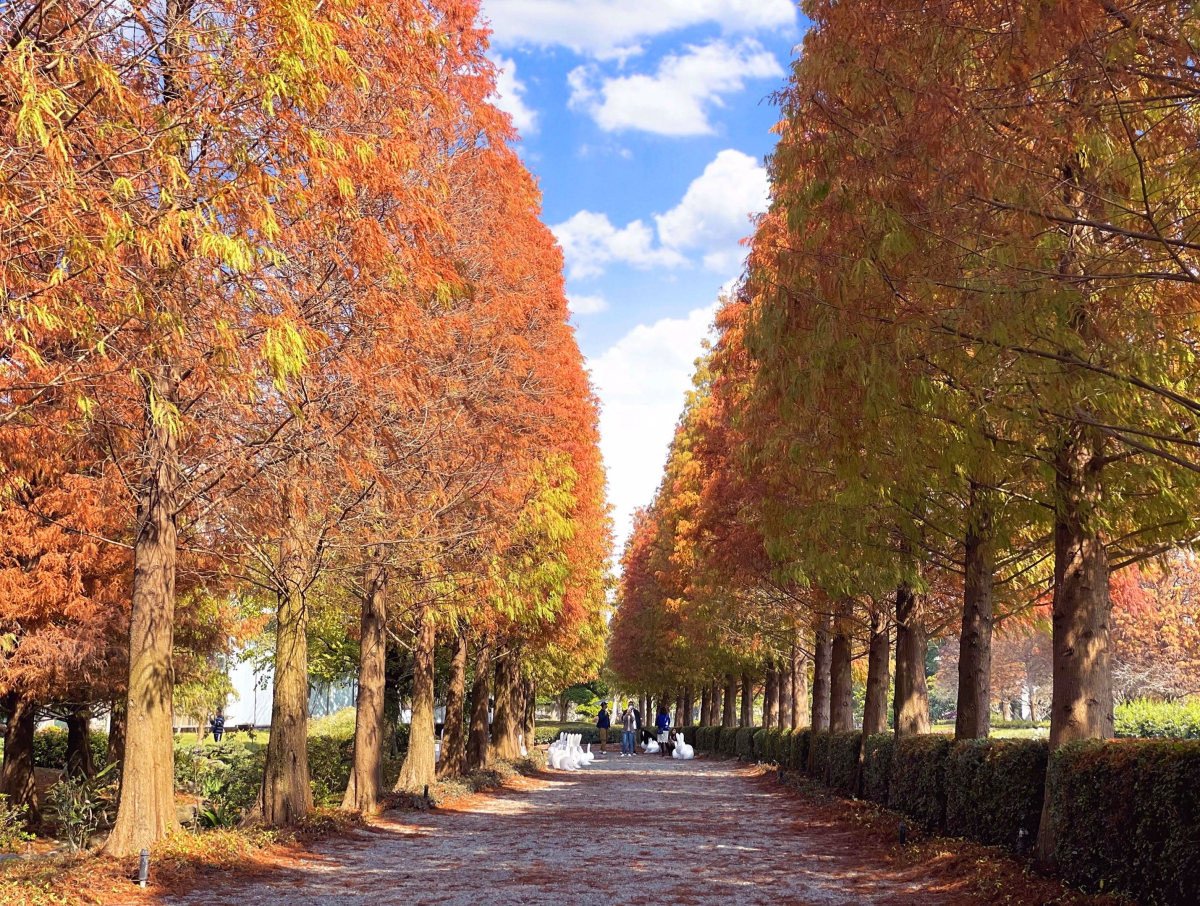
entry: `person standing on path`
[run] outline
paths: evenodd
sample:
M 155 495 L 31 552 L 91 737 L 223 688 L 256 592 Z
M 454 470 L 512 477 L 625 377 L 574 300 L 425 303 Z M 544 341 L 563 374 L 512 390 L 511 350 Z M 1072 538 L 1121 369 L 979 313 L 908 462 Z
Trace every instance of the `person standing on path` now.
M 608 734 L 611 724 L 610 715 L 608 709 L 608 702 L 602 702 L 596 724 L 599 734 L 601 754 L 606 754 L 606 749 Z
M 660 704 L 656 718 L 657 739 L 660 749 L 660 755 L 665 758 L 668 754 L 668 746 L 670 739 L 670 715 L 665 706 Z
M 215 742 L 221 742 L 224 733 L 225 719 L 223 714 L 223 710 L 219 709 L 210 723 L 210 728 Z
M 622 757 L 628 756 L 632 757 L 636 752 L 636 735 L 641 726 L 641 719 L 640 714 L 634 706 L 634 701 L 629 699 L 627 709 L 621 714 L 622 724 Z

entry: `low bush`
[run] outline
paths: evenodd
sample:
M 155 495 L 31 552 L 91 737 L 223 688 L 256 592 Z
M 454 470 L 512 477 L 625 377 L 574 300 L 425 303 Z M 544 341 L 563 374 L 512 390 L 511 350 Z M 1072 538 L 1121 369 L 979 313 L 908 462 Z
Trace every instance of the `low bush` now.
M 819 779 L 824 778 L 828 762 L 829 742 L 829 733 L 826 729 L 812 733 L 810 740 L 810 748 L 808 761 L 802 768 L 809 771 L 813 776 Z
M 854 730 L 829 734 L 827 745 L 828 771 L 827 780 L 829 787 L 848 796 L 852 793 L 858 766 L 858 759 L 861 742 L 861 731 Z
M 760 762 L 765 762 L 770 760 L 767 754 L 768 740 L 771 730 L 766 728 L 755 730 L 752 741 L 752 760 Z
M 930 830 L 938 830 L 944 827 L 946 812 L 946 766 L 953 743 L 952 737 L 938 734 L 901 737 L 896 740 L 889 791 L 888 806 L 909 816 Z
M 790 756 L 788 766 L 793 770 L 803 771 L 807 770 L 809 751 L 812 733 L 811 729 L 805 728 L 794 731 L 792 735 Z
M 48 768 L 61 770 L 65 767 L 68 732 L 65 728 L 50 726 L 34 733 L 33 758 L 35 767 Z M 107 733 L 92 730 L 89 734 L 89 743 L 94 764 L 98 767 L 103 764 L 107 754 Z
M 785 768 L 790 760 L 792 729 L 787 728 L 773 730 L 769 742 L 769 760 L 774 764 Z
M 1094 890 L 1123 890 L 1133 893 L 1143 902 L 1173 906 L 1194 906 L 1200 891 L 1200 741 L 1122 741 L 1070 743 L 1053 754 L 1047 776 L 1056 865 L 1070 883 Z
M 720 728 L 712 726 L 697 728 L 695 736 L 696 740 L 694 744 L 698 752 L 713 753 L 717 751 L 717 742 L 720 732 Z
M 720 754 L 733 757 L 737 755 L 737 743 L 740 730 L 735 727 L 722 727 L 718 739 L 718 752 Z
M 314 806 L 338 806 L 348 783 L 353 761 L 353 734 L 348 735 L 310 734 L 308 738 L 308 759 Z
M 754 727 L 743 727 L 737 729 L 735 735 L 735 746 L 734 753 L 740 761 L 755 761 L 754 746 L 754 737 L 760 728 Z
M 1151 738 L 1200 739 L 1200 699 L 1190 699 L 1185 701 L 1167 702 L 1140 700 L 1122 703 L 1116 707 L 1114 712 L 1116 733 L 1117 737 Z
M 886 805 L 888 801 L 890 783 L 895 746 L 895 737 L 891 732 L 868 736 L 864 744 L 863 778 L 862 791 L 863 798 Z
M 700 728 L 693 725 L 684 727 L 679 731 L 682 733 L 683 739 L 687 744 L 695 747 L 696 745 L 697 733 Z
M 981 739 L 960 741 L 954 744 L 946 765 L 946 832 L 953 836 L 966 837 L 988 845 L 998 845 L 1017 850 L 1035 842 L 1044 800 L 1045 780 L 1049 749 L 1046 740 Z

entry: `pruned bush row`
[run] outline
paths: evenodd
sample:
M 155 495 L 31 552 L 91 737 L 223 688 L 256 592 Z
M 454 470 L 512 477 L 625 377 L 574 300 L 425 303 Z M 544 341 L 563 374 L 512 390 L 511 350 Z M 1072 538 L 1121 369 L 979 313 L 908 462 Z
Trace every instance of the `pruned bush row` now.
M 696 730 L 697 751 L 730 754 L 746 751 L 756 759 L 792 770 L 810 772 L 838 792 L 855 793 L 902 813 L 928 830 L 1023 852 L 1033 846 L 1047 793 L 1056 844 L 1055 863 L 1068 882 L 1094 891 L 1127 891 L 1150 905 L 1191 906 L 1200 901 L 1200 740 L 1121 740 L 1070 744 L 1050 756 L 1046 739 L 953 740 L 950 736 L 935 734 L 897 739 L 890 733 L 861 739 L 861 733 L 706 728 Z

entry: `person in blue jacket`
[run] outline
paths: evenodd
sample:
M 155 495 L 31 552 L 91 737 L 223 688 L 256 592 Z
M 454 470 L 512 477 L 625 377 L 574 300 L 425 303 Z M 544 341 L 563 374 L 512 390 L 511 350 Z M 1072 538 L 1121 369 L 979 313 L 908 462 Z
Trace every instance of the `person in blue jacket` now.
M 660 750 L 660 754 L 665 758 L 669 753 L 670 731 L 671 719 L 667 708 L 660 703 L 655 723 Z

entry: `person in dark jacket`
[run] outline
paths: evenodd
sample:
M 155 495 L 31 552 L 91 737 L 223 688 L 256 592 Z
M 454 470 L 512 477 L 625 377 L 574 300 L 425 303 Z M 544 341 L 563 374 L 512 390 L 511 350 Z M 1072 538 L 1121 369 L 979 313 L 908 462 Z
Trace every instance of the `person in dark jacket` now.
M 657 739 L 660 749 L 660 755 L 665 758 L 669 753 L 668 749 L 670 741 L 670 727 L 671 719 L 668 711 L 665 706 L 660 705 L 657 713 L 655 724 L 657 732 Z
M 627 756 L 631 757 L 636 754 L 636 748 L 637 734 L 642 725 L 640 712 L 634 705 L 634 701 L 629 699 L 627 709 L 621 713 L 622 727 L 622 757 Z
M 218 710 L 216 714 L 210 723 L 210 728 L 215 742 L 220 742 L 223 736 L 225 724 L 225 719 L 222 711 Z
M 608 710 L 608 702 L 602 702 L 596 724 L 599 733 L 600 749 L 602 754 L 606 754 L 606 749 L 608 734 L 611 724 L 610 714 Z

